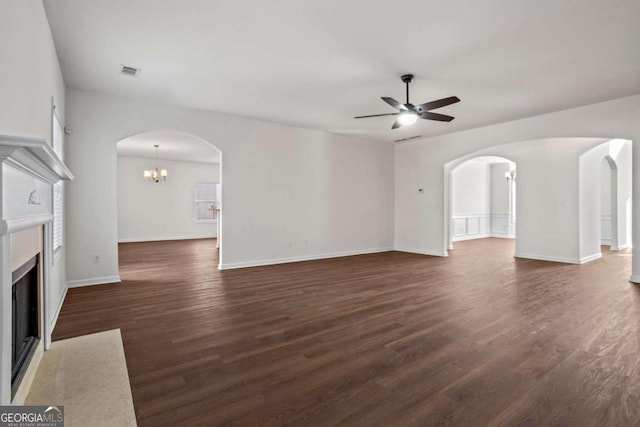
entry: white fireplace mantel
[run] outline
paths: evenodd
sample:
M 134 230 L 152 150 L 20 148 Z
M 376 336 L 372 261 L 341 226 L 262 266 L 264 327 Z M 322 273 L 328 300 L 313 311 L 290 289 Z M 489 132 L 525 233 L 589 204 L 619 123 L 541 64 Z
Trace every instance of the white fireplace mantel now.
M 12 273 L 12 252 L 10 234 L 19 231 L 38 226 L 44 226 L 43 257 L 42 261 L 43 271 L 43 306 L 44 328 L 41 332 L 45 348 L 49 347 L 51 336 L 50 314 L 47 310 L 50 294 L 50 273 L 52 253 L 53 185 L 61 180 L 73 180 L 73 175 L 45 140 L 0 135 L 0 405 L 11 404 L 11 363 L 12 305 L 11 301 Z

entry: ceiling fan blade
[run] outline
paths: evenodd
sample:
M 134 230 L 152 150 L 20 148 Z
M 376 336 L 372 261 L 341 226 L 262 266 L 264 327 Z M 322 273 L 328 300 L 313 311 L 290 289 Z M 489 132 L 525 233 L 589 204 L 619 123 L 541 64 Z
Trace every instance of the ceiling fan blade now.
M 451 97 L 443 98 L 441 99 L 422 104 L 417 106 L 417 108 L 423 111 L 427 111 L 439 108 L 450 105 L 461 101 L 456 95 Z
M 386 116 L 397 115 L 400 113 L 388 113 L 386 114 L 379 114 L 373 115 L 359 116 L 353 118 L 355 119 L 366 118 L 375 117 Z
M 395 129 L 399 127 L 401 127 L 401 125 L 397 119 L 393 124 L 391 128 L 391 129 Z
M 448 122 L 453 121 L 454 117 L 446 115 L 436 113 L 428 112 L 423 112 L 419 114 L 419 116 L 424 119 Z
M 393 99 L 394 98 L 386 97 L 382 97 L 381 99 L 388 104 L 395 108 L 399 110 L 408 110 L 407 107 Z

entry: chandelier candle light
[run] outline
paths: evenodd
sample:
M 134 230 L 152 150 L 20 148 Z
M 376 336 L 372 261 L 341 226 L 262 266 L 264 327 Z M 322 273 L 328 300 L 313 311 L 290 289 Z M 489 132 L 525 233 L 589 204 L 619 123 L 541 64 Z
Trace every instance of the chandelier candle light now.
M 166 169 L 159 170 L 158 166 L 158 151 L 159 145 L 155 144 L 154 146 L 156 150 L 156 165 L 154 169 L 144 170 L 144 178 L 147 180 L 151 180 L 157 183 L 162 181 L 166 181 L 168 174 Z

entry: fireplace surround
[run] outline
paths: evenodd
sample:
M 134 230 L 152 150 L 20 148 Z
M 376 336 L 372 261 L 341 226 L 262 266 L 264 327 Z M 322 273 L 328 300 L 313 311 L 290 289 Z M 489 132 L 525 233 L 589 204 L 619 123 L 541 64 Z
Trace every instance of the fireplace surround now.
M 14 381 L 14 394 L 20 384 L 20 378 L 27 370 L 33 371 L 38 359 L 34 355 L 34 347 L 46 350 L 50 344 L 53 313 L 48 312 L 51 296 L 51 264 L 53 260 L 52 241 L 53 199 L 53 185 L 61 180 L 72 180 L 73 175 L 45 140 L 6 136 L 0 135 L 0 405 L 12 404 L 12 377 Z M 24 318 L 17 320 L 14 316 L 14 296 L 24 302 L 27 312 Z M 23 279 L 33 279 L 35 275 L 36 285 L 31 284 L 14 295 L 15 287 Z M 29 257 L 16 265 L 16 260 L 22 256 L 24 247 L 30 248 Z M 15 364 L 21 360 L 27 364 L 19 371 L 14 371 Z M 21 349 L 15 349 L 11 342 L 17 337 L 20 342 Z M 26 391 L 20 390 L 23 397 Z

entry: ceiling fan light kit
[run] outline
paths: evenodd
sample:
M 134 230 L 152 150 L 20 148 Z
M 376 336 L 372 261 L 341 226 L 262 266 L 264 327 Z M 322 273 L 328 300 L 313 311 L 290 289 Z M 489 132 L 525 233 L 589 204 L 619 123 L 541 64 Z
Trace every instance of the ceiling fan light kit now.
M 398 115 L 398 119 L 397 120 L 400 124 L 401 125 L 409 125 L 413 124 L 417 121 L 418 117 L 417 113 L 408 111 L 406 112 L 402 112 Z
M 432 110 L 440 108 L 459 102 L 461 100 L 456 96 L 452 96 L 421 104 L 416 106 L 410 103 L 409 98 L 409 85 L 412 81 L 414 76 L 411 74 L 406 74 L 400 78 L 406 85 L 406 103 L 402 104 L 390 97 L 381 97 L 382 100 L 399 111 L 394 113 L 379 114 L 353 117 L 356 119 L 386 116 L 399 116 L 391 127 L 394 129 L 403 126 L 414 124 L 418 118 L 429 120 L 448 122 L 452 121 L 455 117 L 442 114 L 430 112 Z

